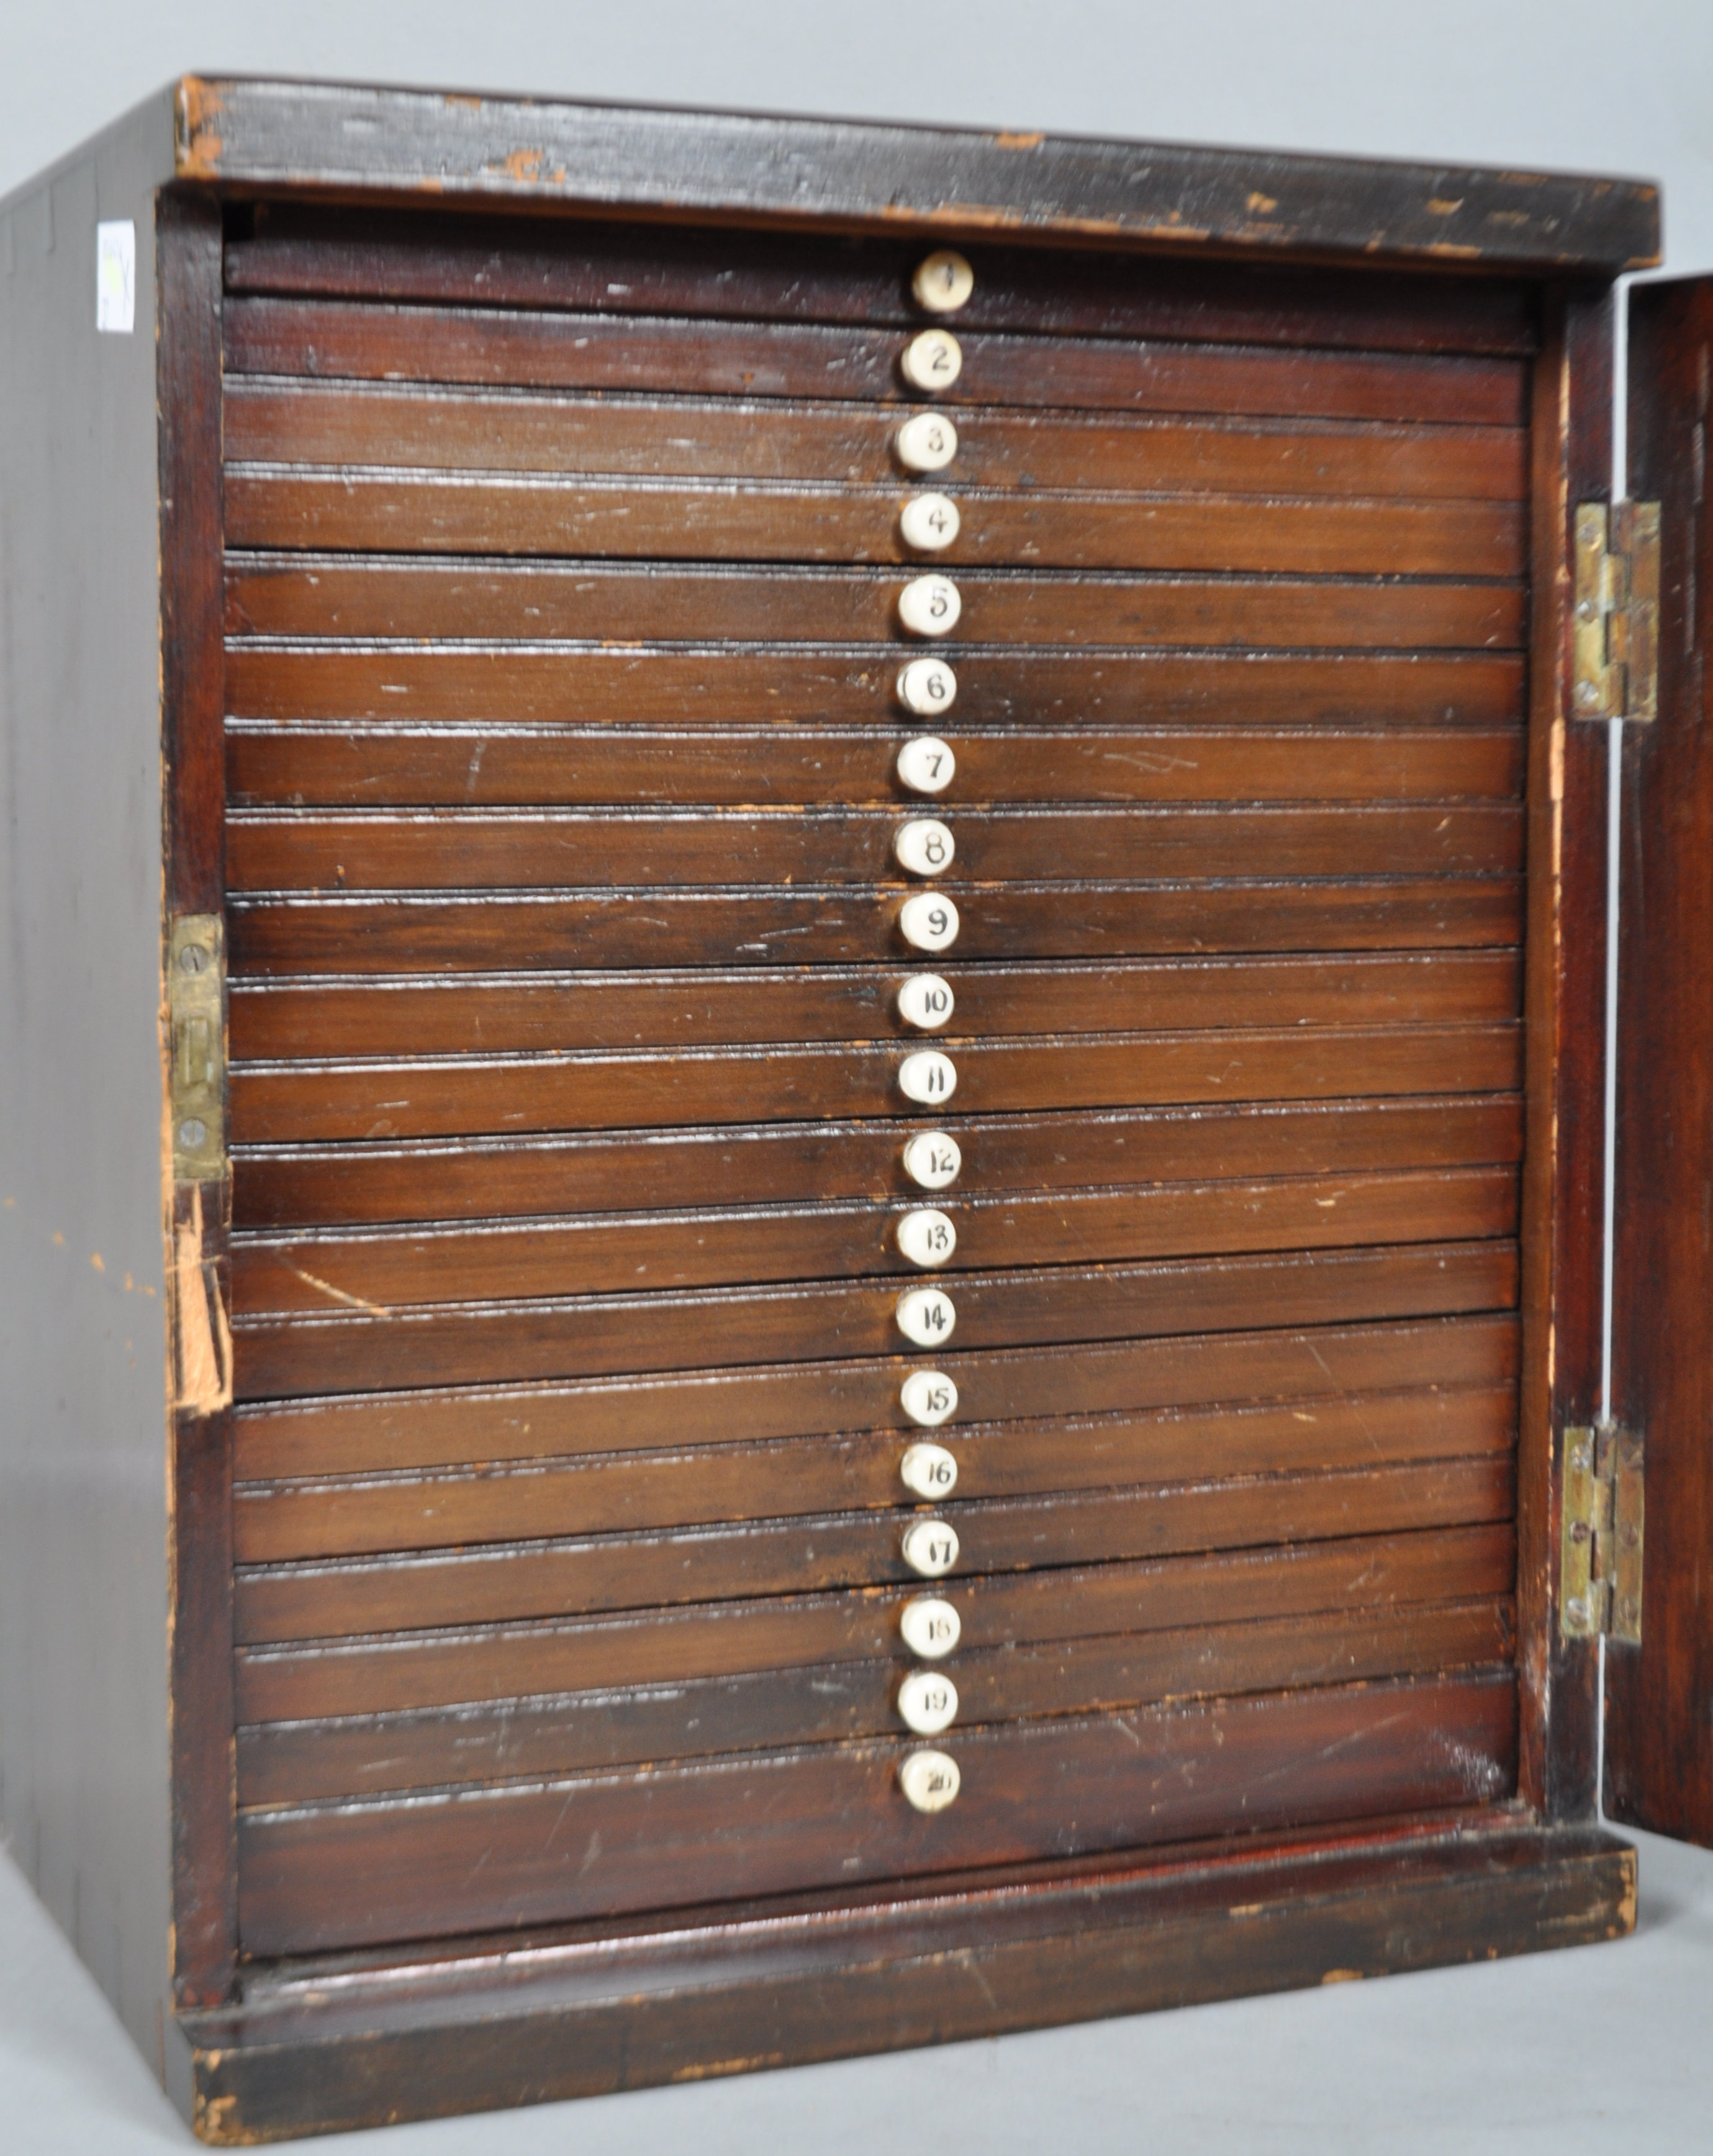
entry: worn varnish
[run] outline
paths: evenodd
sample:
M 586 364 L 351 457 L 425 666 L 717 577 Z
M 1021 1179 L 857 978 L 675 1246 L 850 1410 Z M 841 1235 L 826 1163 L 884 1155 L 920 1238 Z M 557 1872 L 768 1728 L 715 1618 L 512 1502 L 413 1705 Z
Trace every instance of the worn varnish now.
M 1113 1706 L 1241 1693 L 1280 1822 L 1502 1794 L 1515 1769 L 1508 1543 L 1514 1492 L 1526 382 L 1516 316 L 1377 305 L 1370 349 L 1331 299 L 1302 303 L 1327 335 L 1246 339 L 1213 272 L 1207 319 L 1085 267 L 1048 306 L 1015 254 L 986 264 L 954 394 L 959 454 L 929 480 L 898 470 L 896 259 L 848 246 L 842 274 L 754 237 L 663 254 L 614 313 L 557 243 L 507 234 L 421 278 L 405 224 L 269 216 L 228 257 L 227 620 L 238 1434 L 234 1502 L 245 1938 L 262 1953 L 702 1897 L 669 1806 L 715 1821 L 726 1892 L 848 1881 L 874 1809 L 881 1871 L 1013 1858 L 1177 1833 L 1132 1761 L 1104 1811 L 1055 1815 L 1064 1775 L 1103 1777 Z M 890 1790 L 901 1659 L 903 1375 L 895 1220 L 913 1194 L 953 1222 L 955 1336 L 922 1356 L 956 1378 L 953 1596 L 974 1673 L 947 1746 L 1008 1792 L 918 1822 Z M 900 505 L 924 486 L 956 500 L 959 536 L 928 563 L 961 592 L 956 708 L 915 725 L 951 742 L 957 778 L 926 804 L 897 780 Z M 956 944 L 912 958 L 890 838 L 909 812 L 952 829 Z M 613 1851 L 585 1878 L 531 1845 L 530 1775 L 616 1773 L 577 1841 Z M 1377 1695 L 1326 1688 L 1398 1679 L 1411 1715 L 1475 1717 L 1454 1789 L 1402 1738 L 1365 1752 Z M 1217 1710 L 1149 1724 L 1177 1774 L 1211 1735 L 1239 1810 L 1200 1798 L 1193 1831 L 1251 1819 L 1250 1758 Z M 900 1172 L 902 1138 L 928 1122 L 957 1136 L 962 1172 L 926 1199 Z M 1295 1717 L 1351 1715 L 1340 1794 L 1301 1762 Z M 951 983 L 951 1022 L 923 1035 L 895 1000 L 913 965 Z M 957 1096 L 929 1110 L 899 1091 L 905 1055 L 927 1046 L 952 1059 Z M 1195 1597 L 1153 1653 L 1150 1578 Z M 371 1825 L 418 1895 L 407 1916 L 376 1872 Z M 471 1801 L 394 1812 L 385 1792 L 467 1785 Z M 731 1839 L 766 1788 L 770 1830 L 765 1858 Z M 592 228 L 589 261 L 636 245 Z

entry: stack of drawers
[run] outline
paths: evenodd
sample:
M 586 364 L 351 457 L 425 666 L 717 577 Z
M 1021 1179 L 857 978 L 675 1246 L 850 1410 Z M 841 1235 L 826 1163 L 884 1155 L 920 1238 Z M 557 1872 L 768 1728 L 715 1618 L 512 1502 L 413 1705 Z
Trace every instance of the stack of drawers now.
M 1510 287 L 1264 274 L 866 240 L 273 210 L 227 248 L 225 409 L 240 1924 L 249 1953 L 278 1955 L 777 1894 L 1503 1798 L 1515 1788 L 1514 1550 L 1528 311 Z

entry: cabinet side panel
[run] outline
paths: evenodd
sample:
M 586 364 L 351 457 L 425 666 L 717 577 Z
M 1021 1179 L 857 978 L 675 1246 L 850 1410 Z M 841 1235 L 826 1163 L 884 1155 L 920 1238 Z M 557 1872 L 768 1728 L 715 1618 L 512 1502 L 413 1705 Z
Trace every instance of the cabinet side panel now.
M 0 1812 L 8 1846 L 160 2071 L 169 1942 L 164 1304 L 161 1206 L 160 921 L 162 864 L 153 190 L 171 170 L 170 112 L 161 100 L 0 210 Z M 132 329 L 97 333 L 97 227 L 129 224 L 135 244 Z

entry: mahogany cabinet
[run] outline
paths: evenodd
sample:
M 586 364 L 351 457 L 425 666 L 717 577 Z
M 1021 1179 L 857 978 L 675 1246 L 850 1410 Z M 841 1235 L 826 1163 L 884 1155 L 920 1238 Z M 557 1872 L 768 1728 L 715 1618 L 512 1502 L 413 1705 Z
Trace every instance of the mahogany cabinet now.
M 1630 373 L 1636 504 L 1609 511 L 1615 276 L 1658 258 L 1654 191 L 1630 182 L 252 82 L 183 80 L 3 208 L 3 1824 L 13 1846 L 205 2138 L 233 2143 L 911 2044 L 1617 1935 L 1634 1922 L 1634 1856 L 1597 1824 L 1603 1652 L 1608 1812 L 1695 1839 L 1713 1830 L 1708 1476 L 1713 761 L 1702 745 L 1711 565 L 1701 513 L 1713 303 L 1701 285 L 1641 288 Z M 1613 1415 L 1600 1418 L 1608 770 L 1614 719 L 1625 755 Z

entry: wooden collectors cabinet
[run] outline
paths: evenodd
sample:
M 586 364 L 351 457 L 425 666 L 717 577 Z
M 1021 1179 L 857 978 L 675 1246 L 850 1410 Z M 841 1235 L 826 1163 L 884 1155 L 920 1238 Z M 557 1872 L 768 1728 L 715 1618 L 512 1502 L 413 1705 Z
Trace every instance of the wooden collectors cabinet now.
M 1664 504 L 1659 717 L 1650 721 L 1646 516 L 1629 578 L 1603 564 L 1614 275 L 1656 254 L 1653 192 L 1629 184 L 267 85 L 185 82 L 7 210 L 8 488 L 58 508 L 6 527 L 12 851 L 7 1112 L 7 1831 L 207 2138 L 236 2141 L 937 2039 L 1618 1933 L 1632 1922 L 1632 1857 L 1594 1825 L 1600 1620 L 1611 1626 L 1610 1799 L 1619 1815 L 1705 1837 L 1713 1808 L 1697 1362 L 1709 1015 L 1678 969 L 1709 906 L 1695 654 L 1705 295 L 1659 287 L 1633 372 L 1647 495 Z M 1617 1433 L 1592 1436 L 1599 1378 L 1607 728 L 1627 710 L 1636 776 L 1619 1249 Z M 138 250 L 131 341 L 93 328 L 94 228 L 131 223 Z M 1615 1515 L 1592 1471 L 1623 1460 Z

